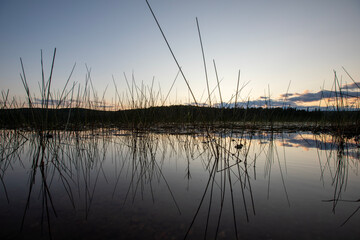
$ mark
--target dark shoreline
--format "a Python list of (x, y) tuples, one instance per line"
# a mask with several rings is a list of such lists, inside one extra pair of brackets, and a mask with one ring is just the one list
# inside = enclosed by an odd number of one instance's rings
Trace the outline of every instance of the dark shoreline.
[(109, 111), (78, 108), (49, 109), (35, 108), (0, 109), (0, 127), (8, 129), (18, 129), (49, 130), (53, 129), (86, 130), (97, 128), (105, 128), (112, 127), (124, 129), (155, 129), (159, 129), (177, 132), (181, 132), (184, 129), (200, 129), (204, 128), (213, 129), (225, 128), (242, 131), (242, 130), (255, 131), (259, 130), (266, 131), (299, 131), (326, 132), (350, 135), (360, 135), (360, 111), (309, 111), (290, 108), (286, 109), (278, 108), (250, 108), (244, 109), (199, 107), (193, 106), (176, 105), (167, 107), (155, 107), (115, 111)]

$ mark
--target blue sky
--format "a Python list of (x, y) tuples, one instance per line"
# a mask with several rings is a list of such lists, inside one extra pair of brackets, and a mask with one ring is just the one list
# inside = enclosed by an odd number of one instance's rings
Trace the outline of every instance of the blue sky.
[[(216, 62), (223, 100), (228, 101), (235, 92), (238, 70), (241, 70), (241, 85), (248, 83), (241, 93), (241, 100), (256, 100), (270, 92), (271, 98), (275, 99), (286, 92), (290, 82), (289, 93), (318, 93), (322, 88), (331, 89), (335, 69), (344, 84), (352, 84), (351, 80), (342, 69), (343, 65), (356, 81), (360, 81), (360, 0), (355, 0), (253, 1), (149, 0), (151, 5), (165, 33), (198, 101), (203, 103), (206, 98), (206, 83), (195, 17), (199, 19), (211, 90), (216, 86), (213, 58)], [(43, 50), (46, 74), (49, 73), (53, 51), (57, 47), (53, 84), (53, 89), (61, 91), (75, 62), (76, 68), (71, 80), (83, 85), (85, 84), (86, 69), (85, 64), (91, 69), (91, 77), (94, 87), (101, 97), (108, 85), (105, 97), (109, 102), (115, 97), (112, 75), (114, 77), (118, 88), (126, 97), (127, 87), (123, 74), (125, 72), (130, 80), (133, 72), (137, 86), (151, 86), (154, 77), (154, 89), (160, 89), (164, 97), (170, 88), (178, 69), (144, 0), (102, 1), (34, 1), (2, 0), (0, 4), (0, 76), (1, 90), (5, 91), (10, 90), (11, 96), (25, 96), (19, 74), (21, 70), (19, 58), (22, 57), (31, 92), (38, 93), (38, 83), (41, 79), (40, 50)], [(189, 94), (184, 80), (179, 76), (170, 95), (170, 102), (188, 102)], [(217, 89), (213, 99), (219, 101)]]

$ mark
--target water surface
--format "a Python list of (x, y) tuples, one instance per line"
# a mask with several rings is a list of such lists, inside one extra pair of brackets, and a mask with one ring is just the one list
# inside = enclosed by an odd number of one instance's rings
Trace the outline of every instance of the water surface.
[(359, 139), (304, 132), (281, 133), (267, 132), (233, 132), (226, 130), (177, 134), (121, 131), (112, 129), (102, 129), (97, 131), (79, 132), (51, 132), (51, 136), (42, 140), (35, 133), (3, 130), (1, 138), (1, 162), (0, 209), (1, 239), (23, 238), (84, 239), (204, 239), (293, 239), (356, 239), (360, 234), (359, 222), (360, 212)]

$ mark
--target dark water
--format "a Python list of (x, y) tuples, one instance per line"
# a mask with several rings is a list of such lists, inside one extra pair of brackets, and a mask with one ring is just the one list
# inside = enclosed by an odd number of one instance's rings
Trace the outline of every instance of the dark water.
[(94, 132), (59, 132), (42, 142), (36, 134), (24, 132), (18, 133), (3, 130), (1, 134), (0, 239), (50, 239), (185, 239), (296, 239), (358, 239), (360, 235), (360, 209), (359, 143), (357, 139), (336, 137), (324, 134), (316, 135), (304, 132), (294, 133), (233, 133), (225, 131), (214, 133), (181, 134), (175, 135), (163, 133), (135, 133), (123, 131), (105, 130)]

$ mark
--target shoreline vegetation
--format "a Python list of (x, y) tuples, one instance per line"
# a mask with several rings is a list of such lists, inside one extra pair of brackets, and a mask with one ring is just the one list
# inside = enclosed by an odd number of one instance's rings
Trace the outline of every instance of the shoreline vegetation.
[[(194, 103), (181, 105), (176, 103), (165, 105), (167, 99), (172, 90), (172, 86), (164, 99), (160, 88), (158, 93), (152, 86), (137, 85), (133, 76), (130, 85), (125, 74), (124, 75), (127, 85), (126, 93), (127, 99), (121, 99), (115, 80), (113, 79), (116, 95), (115, 102), (112, 103), (116, 110), (106, 108), (105, 91), (101, 100), (93, 87), (89, 68), (87, 71), (84, 88), (75, 81), (69, 89), (70, 80), (75, 67), (74, 65), (63, 89), (59, 91), (55, 91), (51, 88), (56, 51), (55, 47), (49, 77), (45, 80), (42, 54), (41, 50), (41, 67), (42, 77), (39, 87), (40, 91), (38, 95), (30, 90), (26, 76), (22, 59), (20, 58), (22, 72), (20, 76), (26, 93), (26, 102), (19, 102), (9, 97), (9, 91), (1, 90), (0, 109), (0, 129), (7, 129), (33, 131), (38, 132), (40, 136), (48, 135), (51, 130), (70, 130), (74, 131), (91, 130), (102, 128), (114, 128), (138, 131), (149, 131), (181, 134), (182, 133), (189, 134), (201, 131), (205, 132), (226, 130), (237, 131), (310, 131), (314, 133), (327, 133), (349, 137), (360, 136), (360, 111), (358, 97), (359, 85), (344, 68), (344, 70), (356, 86), (356, 90), (350, 94), (340, 83), (335, 71), (331, 102), (326, 95), (320, 100), (319, 107), (314, 109), (296, 108), (287, 105), (286, 93), (282, 107), (272, 106), (270, 97), (266, 97), (265, 107), (253, 107), (240, 100), (240, 94), (244, 86), (239, 88), (240, 70), (238, 77), (236, 90), (229, 101), (222, 101), (219, 81), (213, 92), (209, 94), (205, 103), (200, 104), (192, 93)], [(210, 99), (216, 99), (215, 90), (219, 91), (221, 105)], [(322, 100), (326, 107), (320, 105)]]
[(173, 106), (154, 107), (114, 111), (109, 111), (80, 108), (61, 108), (57, 109), (45, 108), (32, 108), (0, 109), (0, 124), (1, 128), (11, 129), (46, 130), (86, 130), (100, 128), (118, 128), (122, 129), (164, 131), (178, 133), (190, 132), (203, 129), (219, 129), (246, 130), (253, 131), (257, 130), (286, 131), (301, 131), (322, 132), (355, 136), (360, 134), (360, 111), (356, 110), (352, 111), (309, 111), (290, 108), (286, 109), (280, 108), (224, 108), (204, 107), (180, 105), (171, 105)]

